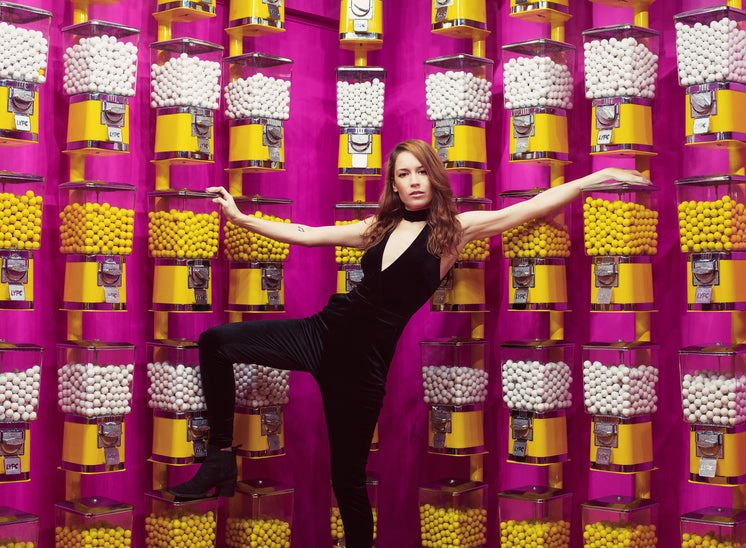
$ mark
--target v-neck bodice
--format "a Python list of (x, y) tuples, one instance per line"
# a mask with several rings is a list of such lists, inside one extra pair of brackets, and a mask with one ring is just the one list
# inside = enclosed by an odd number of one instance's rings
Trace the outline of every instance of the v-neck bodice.
[(391, 235), (391, 231), (378, 244), (367, 250), (362, 259), (363, 280), (354, 291), (375, 305), (404, 316), (409, 317), (423, 305), (437, 288), (440, 282), (440, 259), (427, 251), (427, 244), (430, 228), (426, 225), (409, 245), (386, 269), (382, 270), (383, 253)]

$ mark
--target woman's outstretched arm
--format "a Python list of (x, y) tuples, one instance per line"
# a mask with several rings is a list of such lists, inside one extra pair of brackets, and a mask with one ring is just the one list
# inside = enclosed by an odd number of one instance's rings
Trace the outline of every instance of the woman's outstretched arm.
[(296, 223), (287, 223), (272, 221), (241, 213), (228, 191), (222, 187), (208, 187), (206, 191), (217, 194), (213, 202), (219, 204), (226, 220), (234, 224), (265, 236), (285, 243), (309, 247), (341, 245), (355, 247), (361, 247), (363, 243), (363, 235), (373, 218), (372, 217), (358, 223), (334, 226), (325, 226), (313, 227)]
[(544, 191), (532, 198), (499, 210), (491, 211), (476, 211), (464, 212), (458, 216), (464, 230), (462, 240), (464, 244), (475, 239), (479, 239), (494, 236), (530, 220), (544, 216), (554, 210), (571, 202), (579, 197), (582, 189), (597, 184), (610, 180), (637, 183), (650, 184), (649, 180), (639, 171), (616, 168), (606, 168), (583, 177)]

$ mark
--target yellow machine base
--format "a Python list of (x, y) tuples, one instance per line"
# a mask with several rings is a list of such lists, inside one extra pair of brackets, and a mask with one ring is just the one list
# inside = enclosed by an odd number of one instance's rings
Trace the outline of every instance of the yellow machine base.
[(233, 435), (234, 443), (241, 446), (238, 451), (239, 455), (251, 458), (262, 458), (276, 456), (285, 454), (284, 445), (284, 430), (282, 427), (278, 435), (280, 448), (279, 450), (271, 450), (269, 446), (268, 439), (266, 434), (262, 435), (262, 417), (260, 413), (252, 414), (240, 412), (234, 413), (234, 426)]
[(690, 310), (739, 310), (746, 307), (746, 286), (743, 282), (746, 277), (746, 260), (741, 259), (731, 260), (722, 260), (718, 261), (719, 275), (719, 284), (712, 286), (711, 305), (696, 303), (696, 288), (692, 281), (692, 262), (690, 258), (687, 262), (687, 301)]
[[(746, 135), (746, 119), (743, 115), (746, 110), (746, 92), (733, 89), (715, 90), (717, 114), (710, 116), (708, 134), (737, 134)], [(687, 139), (699, 137), (694, 134), (695, 119), (691, 115), (691, 96), (687, 92), (686, 99), (685, 112), (686, 116), (685, 125)], [(686, 142), (691, 146), (699, 146), (707, 148), (717, 145), (712, 141), (696, 143)], [(733, 136), (737, 141), (742, 138)]]
[[(448, 148), (448, 154), (445, 162), (447, 168), (457, 168), (461, 167), (479, 169), (485, 169), (487, 160), (486, 143), (486, 131), (485, 127), (466, 125), (453, 125), (453, 146)], [(434, 134), (433, 139), (433, 146), (438, 149), (438, 145)], [(438, 128), (433, 128), (434, 133)]]
[[(364, 170), (376, 170), (376, 173), (380, 173), (382, 165), (381, 158), (381, 137), (380, 133), (376, 133), (372, 134), (371, 154), (350, 154), (348, 149), (350, 134), (342, 134), (339, 135), (338, 166), (340, 172), (359, 169)], [(367, 159), (366, 165), (362, 166), (353, 162), (353, 157), (362, 157), (363, 155)]]
[(157, 11), (153, 14), (154, 18), (161, 24), (171, 22), (179, 23), (196, 21), (208, 18), (215, 17), (215, 1), (202, 3), (194, 1), (182, 0), (159, 0), (156, 7)]
[[(451, 420), (451, 432), (446, 434), (443, 448), (433, 448), (434, 434), (429, 427), (428, 444), (430, 453), (454, 455), (469, 455), (486, 453), (484, 446), (483, 423), (483, 409), (469, 411), (455, 411), (450, 414)], [(431, 408), (429, 424), (432, 424), (432, 410)]]
[(20, 423), (18, 428), (20, 431), (20, 426), (24, 426), (25, 433), (24, 437), (23, 454), (19, 456), (20, 460), (20, 469), (15, 473), (5, 473), (6, 466), (5, 457), (0, 456), (0, 483), (13, 482), (22, 482), (30, 480), (30, 462), (31, 458), (30, 427), (30, 423)]
[(723, 458), (718, 458), (714, 477), (710, 478), (699, 476), (700, 457), (697, 456), (696, 439), (696, 432), (690, 429), (690, 481), (694, 483), (703, 483), (717, 485), (731, 485), (746, 483), (746, 446), (746, 431), (734, 433), (728, 433), (729, 428), (713, 427), (712, 430), (722, 434)]
[(228, 309), (233, 311), (256, 312), (271, 312), (284, 311), (284, 280), (280, 282), (279, 303), (270, 305), (268, 291), (262, 288), (262, 268), (230, 268), (229, 273), (229, 286)]
[(153, 437), (151, 461), (165, 463), (173, 465), (185, 465), (194, 463), (201, 459), (195, 460), (194, 443), (188, 440), (188, 428), (189, 422), (188, 415), (184, 414), (176, 418), (153, 415)]
[[(567, 0), (558, 0), (555, 2), (535, 2), (523, 5), (519, 7), (511, 0), (511, 16), (521, 20), (537, 23), (548, 23), (554, 26), (563, 24), (572, 17), (568, 12), (567, 4)], [(543, 5), (549, 5), (553, 8), (547, 8)]]
[(33, 258), (29, 258), (28, 283), (24, 284), (24, 288), (25, 296), (24, 300), (11, 300), (10, 291), (10, 287), (8, 283), (0, 283), (0, 310), (6, 309), (23, 310), (32, 310), (34, 305), (34, 277)]
[(209, 129), (209, 152), (200, 150), (198, 137), (192, 135), (192, 127), (193, 117), (191, 113), (160, 114), (156, 118), (155, 153), (185, 153), (202, 154), (211, 157), (214, 153), (214, 126)]
[[(272, 164), (270, 158), (269, 147), (263, 144), (264, 128), (263, 124), (247, 124), (241, 125), (229, 126), (229, 162), (246, 162), (253, 164), (267, 166)], [(282, 140), (283, 146), (277, 147), (281, 156), (280, 164), (284, 165), (285, 158), (284, 139)], [(270, 169), (265, 166), (264, 170)], [(278, 172), (283, 169), (277, 169)]]
[(155, 265), (154, 270), (153, 293), (153, 303), (154, 309), (161, 309), (165, 306), (174, 311), (205, 311), (211, 309), (212, 297), (211, 285), (209, 283), (206, 292), (207, 304), (197, 303), (195, 296), (195, 290), (189, 287), (189, 265)]
[(591, 310), (596, 311), (633, 311), (652, 310), (654, 306), (652, 269), (652, 263), (618, 263), (618, 287), (612, 287), (610, 304), (598, 304), (599, 287), (597, 287), (595, 271), (592, 265), (591, 298)]
[[(652, 154), (649, 148), (653, 146), (652, 117), (652, 107), (647, 105), (629, 104), (619, 104), (619, 126), (612, 129), (610, 148), (624, 147), (620, 150), (599, 151), (592, 147), (593, 154), (610, 155), (615, 152), (621, 155), (639, 152)], [(591, 146), (597, 147), (599, 130), (596, 126), (596, 107), (592, 107)]]
[[(67, 137), (67, 143), (95, 142), (100, 143), (104, 146), (109, 142), (109, 136), (107, 125), (101, 123), (102, 101), (98, 100), (88, 100), (70, 104)], [(117, 150), (106, 151), (110, 153), (120, 154), (128, 150), (129, 142), (129, 104), (125, 105), (124, 125), (121, 127), (122, 143), (111, 142), (111, 145), (117, 147)]]
[[(568, 144), (567, 118), (561, 115), (545, 113), (534, 113), (534, 135), (528, 137), (528, 145), (527, 154), (534, 153), (547, 153), (550, 157), (557, 156), (561, 159), (565, 159), (569, 151)], [(510, 155), (516, 154), (516, 139), (513, 132), (513, 121), (511, 116), (510, 135)]]
[(512, 268), (511, 266), (508, 279), (509, 289), (509, 308), (514, 310), (561, 309), (567, 308), (567, 293), (566, 270), (564, 264), (539, 265), (534, 265), (534, 287), (528, 288), (528, 300), (526, 304), (516, 302), (515, 295), (516, 289), (512, 287)]
[(121, 287), (119, 287), (119, 303), (106, 303), (105, 288), (98, 285), (99, 262), (67, 262), (65, 266), (65, 281), (63, 297), (63, 310), (116, 310), (121, 311), (126, 310), (126, 268), (124, 260), (121, 264), (122, 268)]
[(485, 2), (481, 0), (464, 0), (454, 3), (444, 8), (435, 8), (431, 10), (432, 33), (459, 38), (486, 36), (490, 32), (486, 30), (486, 13)]
[(482, 268), (458, 268), (457, 266), (452, 269), (452, 289), (445, 289), (445, 302), (441, 303), (436, 303), (431, 297), (431, 311), (471, 312), (476, 311), (482, 311), (486, 309), (485, 284), (485, 270)]
[[(534, 417), (532, 422), (533, 432), (532, 440), (527, 440), (525, 456), (520, 457), (513, 454), (515, 442), (511, 432), (509, 436), (508, 453), (508, 461), (539, 465), (546, 465), (556, 462), (562, 462), (567, 460), (567, 436), (566, 415), (546, 418), (538, 418)], [(511, 425), (514, 418), (511, 417)]]
[(34, 92), (33, 114), (29, 115), (28, 122), (30, 126), (27, 130), (21, 129), (17, 129), (16, 122), (15, 113), (9, 112), (7, 107), (9, 100), (10, 88), (6, 86), (0, 86), (0, 143), (4, 145), (8, 145), (12, 146), (17, 145), (35, 144), (38, 140), (39, 126), (39, 95), (38, 90)]
[(74, 422), (65, 419), (63, 432), (62, 469), (85, 474), (90, 474), (119, 471), (123, 471), (125, 467), (125, 428), (123, 420), (121, 424), (121, 443), (117, 448), (119, 456), (119, 465), (107, 465), (104, 448), (98, 447), (99, 433), (99, 426), (95, 419), (91, 423)]
[(591, 469), (622, 473), (631, 473), (653, 469), (652, 422), (648, 421), (636, 423), (626, 424), (621, 421), (616, 423), (617, 429), (617, 447), (611, 448), (611, 457), (609, 465), (597, 463), (597, 454), (599, 447), (595, 445), (594, 438), (596, 427), (595, 420), (592, 427), (590, 453)]

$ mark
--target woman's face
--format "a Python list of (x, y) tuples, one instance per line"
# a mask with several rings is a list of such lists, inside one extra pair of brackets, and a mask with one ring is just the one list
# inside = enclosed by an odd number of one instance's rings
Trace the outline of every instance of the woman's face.
[(425, 209), (429, 206), (432, 199), (432, 193), (429, 177), (424, 167), (421, 163), (414, 155), (409, 152), (404, 151), (398, 154), (395, 163), (393, 186), (393, 190), (399, 197), (407, 210), (413, 211)]

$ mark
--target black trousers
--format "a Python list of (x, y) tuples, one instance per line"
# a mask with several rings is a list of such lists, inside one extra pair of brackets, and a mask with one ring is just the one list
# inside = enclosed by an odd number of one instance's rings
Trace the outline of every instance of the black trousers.
[(365, 482), (368, 453), (384, 397), (387, 371), (405, 319), (380, 311), (361, 301), (346, 295), (334, 295), (327, 307), (318, 314), (304, 319), (248, 321), (221, 325), (203, 332), (199, 339), (199, 353), (203, 387), (210, 429), (210, 443), (219, 447), (229, 447), (232, 441), (235, 398), (234, 363), (256, 363), (276, 368), (310, 373), (318, 381), (324, 408), (330, 448), (332, 484), (344, 525), (347, 548), (370, 548), (373, 544), (373, 519)]

